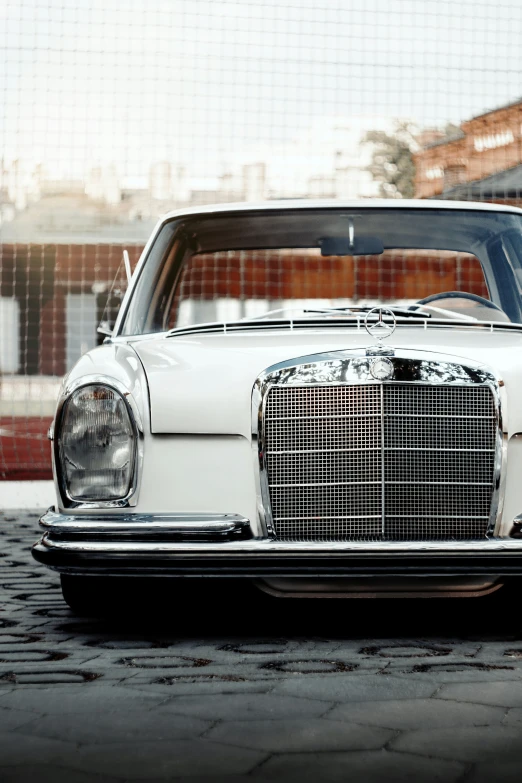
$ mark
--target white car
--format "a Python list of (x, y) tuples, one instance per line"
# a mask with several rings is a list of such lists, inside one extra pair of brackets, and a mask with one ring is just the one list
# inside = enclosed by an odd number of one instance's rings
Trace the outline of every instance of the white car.
[(506, 206), (438, 201), (365, 201), (348, 203), (303, 200), (195, 208), (170, 213), (158, 224), (133, 275), (110, 337), (99, 347), (84, 354), (64, 381), (52, 431), (56, 505), (42, 517), (43, 534), (32, 550), (35, 559), (60, 572), (65, 600), (78, 611), (89, 607), (123, 576), (245, 577), (275, 596), (353, 597), (382, 596), (481, 596), (496, 590), (508, 577), (522, 574), (522, 210)]

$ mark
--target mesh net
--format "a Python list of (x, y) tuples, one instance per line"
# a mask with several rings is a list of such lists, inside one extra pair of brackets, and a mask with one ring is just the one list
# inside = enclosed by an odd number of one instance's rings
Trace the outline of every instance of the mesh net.
[[(50, 453), (46, 436), (61, 378), (82, 354), (104, 339), (96, 330), (99, 320), (112, 320), (126, 285), (121, 259), (125, 247), (134, 266), (158, 216), (171, 209), (216, 202), (317, 197), (340, 198), (409, 197), (482, 200), (522, 205), (522, 103), (520, 95), (522, 5), (516, 0), (493, 4), (487, 0), (353, 0), (349, 2), (213, 0), (134, 0), (130, 5), (112, 0), (5, 0), (0, 10), (2, 50), (0, 118), (0, 479), (50, 478)], [(192, 257), (171, 315), (171, 323), (189, 322), (205, 311), (211, 318), (228, 318), (234, 311), (256, 316), (265, 305), (312, 300), (318, 304), (410, 300), (441, 290), (463, 289), (485, 296), (483, 276), (472, 256), (445, 252), (429, 257), (395, 251), (345, 264), (333, 257), (306, 264), (299, 255), (281, 250), (259, 258), (234, 252)]]

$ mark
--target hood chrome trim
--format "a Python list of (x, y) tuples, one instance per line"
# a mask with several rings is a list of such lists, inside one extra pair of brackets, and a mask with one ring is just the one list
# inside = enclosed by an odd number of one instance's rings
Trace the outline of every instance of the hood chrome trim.
[[(357, 317), (352, 318), (342, 317), (271, 319), (266, 321), (254, 320), (246, 320), (231, 322), (212, 322), (176, 328), (168, 332), (158, 333), (154, 336), (168, 339), (173, 337), (202, 334), (226, 334), (247, 332), (285, 330), (294, 331), (311, 329), (346, 328), (361, 330), (364, 319)], [(489, 332), (506, 331), (522, 332), (522, 324), (502, 322), (476, 321), (468, 321), (448, 319), (416, 319), (414, 323), (411, 318), (403, 318), (396, 316), (397, 327), (417, 328), (423, 330), (450, 329), (454, 330), (471, 329), (485, 330)]]

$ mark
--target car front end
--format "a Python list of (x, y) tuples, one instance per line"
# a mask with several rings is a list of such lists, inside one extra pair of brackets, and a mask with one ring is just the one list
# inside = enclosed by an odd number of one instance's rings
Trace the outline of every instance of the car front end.
[[(399, 211), (395, 204), (372, 209), (358, 205), (298, 205), (177, 213), (160, 224), (138, 268), (112, 337), (102, 346), (83, 356), (64, 382), (51, 435), (57, 502), (41, 520), (43, 534), (32, 550), (35, 558), (78, 584), (83, 577), (154, 576), (249, 578), (272, 595), (339, 597), (386, 595), (484, 595), (498, 588), (506, 578), (522, 575), (522, 412), (518, 403), (522, 372), (522, 323), (512, 289), (504, 291), (509, 268), (518, 286), (517, 232), (522, 236), (522, 211), (417, 204), (403, 207), (418, 218), (416, 225), (393, 237)], [(492, 313), (484, 296), (463, 292), (455, 309), (447, 291), (443, 304), (356, 300), (336, 308), (303, 288), (313, 268), (338, 287), (336, 272), (364, 257), (372, 271), (375, 260), (398, 248), (422, 261), (433, 248), (475, 255), (484, 271)], [(227, 287), (247, 287), (229, 271), (236, 261), (245, 279), (264, 268), (267, 281), (263, 302), (273, 301), (273, 271), (266, 253), (276, 247), (280, 269), (292, 259), (294, 295), (282, 274), (284, 307), (228, 320), (181, 322), (182, 302), (209, 302), (202, 276), (211, 256)], [(190, 296), (184, 297), (177, 254), (200, 263), (190, 281)], [(262, 240), (271, 224), (274, 238)], [(159, 245), (162, 261), (153, 261)]]

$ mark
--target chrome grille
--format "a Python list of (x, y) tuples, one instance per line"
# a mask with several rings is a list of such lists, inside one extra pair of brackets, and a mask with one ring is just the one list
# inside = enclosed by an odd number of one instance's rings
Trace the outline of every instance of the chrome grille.
[(278, 539), (305, 541), (470, 539), (484, 537), (488, 528), (494, 480), (497, 416), (491, 390), (485, 386), (457, 386), (387, 383), (298, 387), (273, 385), (267, 393), (264, 416), (265, 460), (274, 528)]

